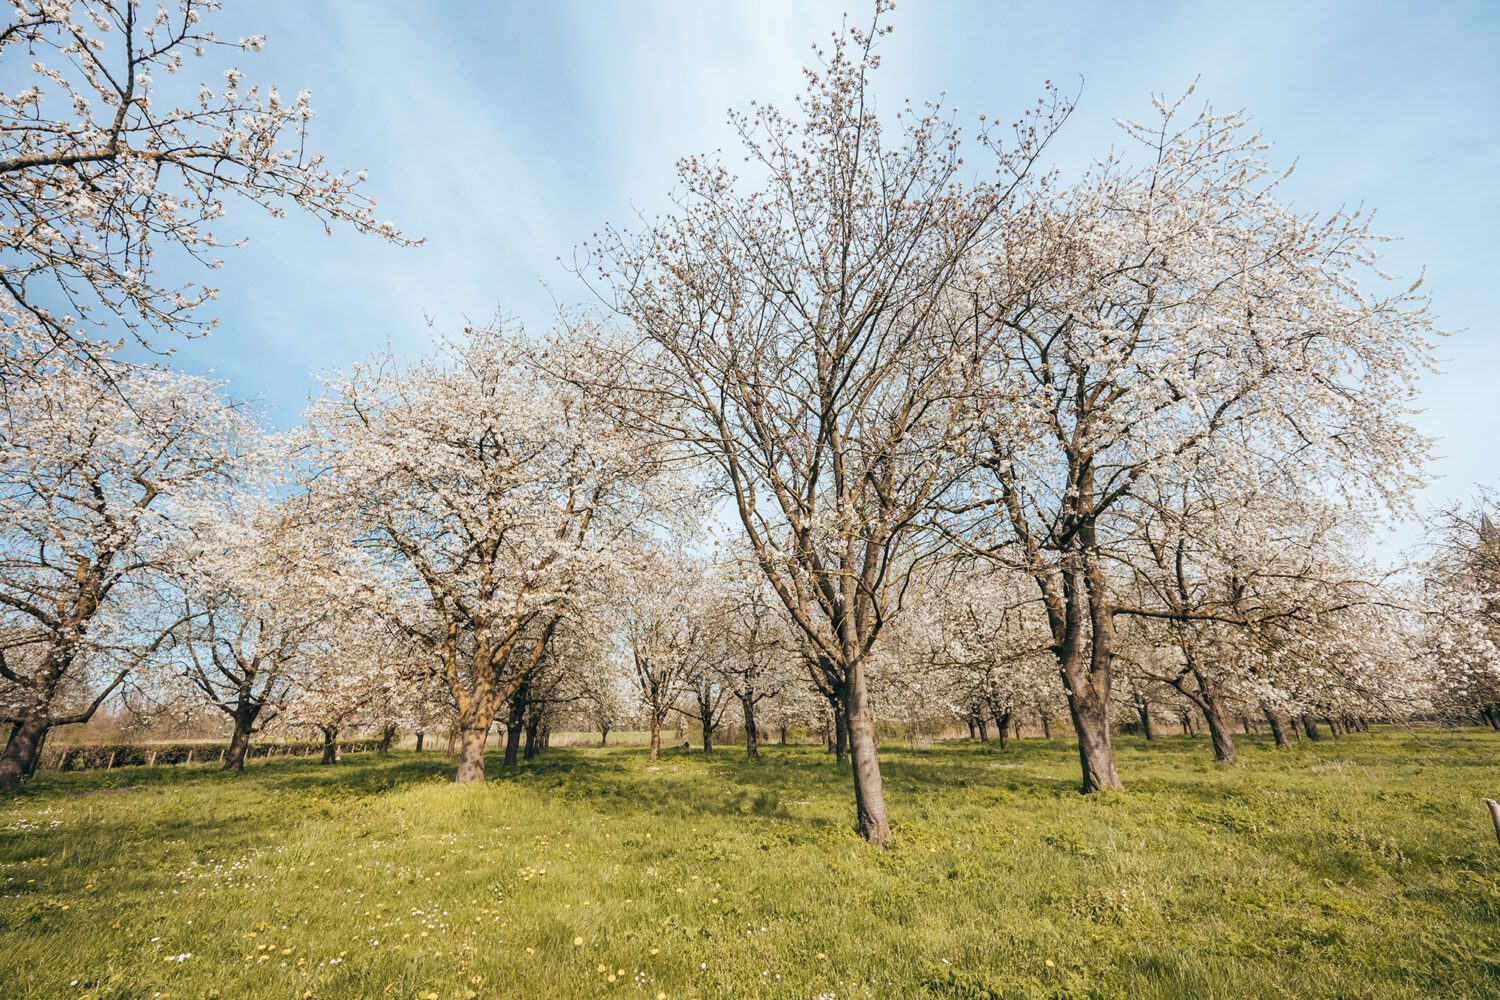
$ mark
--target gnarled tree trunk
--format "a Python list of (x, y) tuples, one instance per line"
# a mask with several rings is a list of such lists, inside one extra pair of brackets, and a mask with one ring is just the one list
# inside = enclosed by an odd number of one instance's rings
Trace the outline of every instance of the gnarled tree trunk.
[(484, 752), (488, 734), (488, 726), (464, 726), (458, 732), (459, 752), (459, 760), (455, 779), (456, 783), (472, 783), (483, 782), (485, 778)]
[(13, 724), (4, 752), (0, 756), (0, 792), (9, 793), (18, 788), (22, 781), (34, 773), (40, 758), (41, 750), (50, 726), (45, 715), (40, 713), (34, 713)]

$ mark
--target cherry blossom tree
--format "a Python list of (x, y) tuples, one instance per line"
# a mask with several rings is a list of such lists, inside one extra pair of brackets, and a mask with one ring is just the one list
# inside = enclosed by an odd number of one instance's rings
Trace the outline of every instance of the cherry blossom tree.
[(940, 105), (907, 106), (888, 130), (875, 113), (869, 86), (889, 4), (879, 3), (869, 29), (845, 28), (811, 70), (795, 115), (762, 104), (731, 118), (756, 181), (743, 181), (715, 156), (692, 156), (679, 162), (680, 191), (672, 213), (635, 233), (609, 228), (591, 252), (603, 298), (640, 334), (634, 383), (650, 426), (709, 464), (740, 523), (756, 562), (810, 651), (823, 685), (840, 704), (850, 739), (858, 831), (875, 845), (891, 842), (864, 667), (887, 620), (898, 613), (906, 575), (937, 545), (924, 520), (961, 472), (945, 459), (965, 432), (980, 351), (971, 321), (974, 250), (996, 239), (1010, 222), (1016, 192), (1067, 107), (1051, 102), (1019, 123), (1013, 149), (986, 130), (977, 138), (993, 172), (966, 184), (958, 129)]
[(1431, 551), (1424, 565), (1426, 618), (1424, 636), (1434, 697), (1439, 710), (1451, 717), (1477, 715), (1493, 728), (1500, 729), (1500, 525), (1500, 502), (1493, 491), (1485, 491), (1471, 504), (1450, 506), (1436, 513), (1431, 528)]
[(279, 217), (293, 206), (330, 226), (340, 223), (390, 242), (411, 243), (391, 223), (376, 220), (374, 201), (362, 194), (364, 175), (334, 169), (306, 146), (312, 111), (307, 91), (285, 97), (273, 86), (251, 85), (234, 65), (191, 74), (191, 65), (213, 55), (250, 53), (263, 47), (264, 35), (223, 41), (203, 24), (219, 0), (172, 0), (153, 9), (133, 0), (10, 0), (11, 20), (0, 32), (0, 63), (8, 85), (0, 95), (0, 226), (8, 252), (0, 270), (0, 322), (7, 334), (0, 364), (29, 366), (55, 348), (97, 354), (92, 338), (115, 321), (143, 341), (151, 332), (194, 333), (214, 325), (200, 311), (214, 289), (159, 276), (157, 253), (167, 247), (212, 269), (221, 265), (216, 253), (233, 242), (222, 235), (221, 221), (234, 201), (252, 203)]
[(641, 553), (622, 576), (617, 612), (631, 665), (634, 690), (649, 727), (649, 757), (654, 760), (660, 756), (662, 726), (690, 686), (695, 670), (712, 644), (718, 623), (706, 566), (685, 555), (650, 547)]
[(1212, 451), (1226, 469), (1260, 454), (1312, 470), (1333, 488), (1401, 504), (1412, 489), (1426, 445), (1409, 423), (1415, 378), (1429, 364), (1430, 322), (1417, 287), (1392, 291), (1377, 268), (1377, 238), (1357, 212), (1315, 217), (1292, 211), (1279, 199), (1283, 174), (1272, 173), (1244, 115), (1203, 112), (1184, 121), (1181, 106), (1158, 101), (1153, 121), (1122, 125), (1143, 166), (1116, 155), (1065, 191), (1038, 187), (1032, 226), (1015, 230), (1003, 253), (992, 257), (980, 312), (999, 330), (978, 442), (978, 464), (988, 472), (1000, 525), (972, 530), (968, 544), (978, 551), (1021, 552), (1016, 565), (1031, 574), (1043, 599), (1079, 745), (1083, 792), (1119, 788), (1108, 721), (1119, 617), (1163, 610), (1128, 608), (1115, 593), (1106, 550), (1128, 527), (1117, 523), (1153, 482), (1181, 482), (1199, 454)]
[(70, 366), (47, 366), (37, 377), (10, 386), (0, 399), (0, 675), (0, 697), (12, 729), (0, 762), (0, 789), (11, 790), (33, 768), (43, 740), (52, 728), (87, 721), (138, 664), (171, 640), (176, 617), (151, 614), (152, 596), (165, 574), (182, 556), (181, 512), (220, 491), (241, 471), (244, 453), (256, 430), (247, 416), (227, 402), (218, 383), (153, 367), (114, 368), (108, 378)]
[(318, 675), (304, 669), (334, 623), (349, 618), (347, 595), (340, 604), (335, 572), (319, 557), (324, 553), (317, 540), (322, 530), (306, 519), (300, 501), (269, 499), (244, 483), (228, 501), (204, 512), (196, 522), (193, 558), (179, 569), (185, 622), (178, 630), (178, 659), (181, 673), (198, 697), (231, 720), (231, 738), (223, 769), (242, 772), (252, 736), (276, 720), (301, 686)]
[(588, 345), (584, 337), (530, 343), (516, 330), (496, 325), (474, 328), (438, 344), (437, 355), (403, 368), (387, 353), (325, 379), (325, 392), (309, 409), (305, 444), (312, 515), (326, 525), (343, 525), (341, 536), (358, 555), (357, 586), (367, 609), (427, 652), (429, 670), (445, 682), (456, 709), (460, 741), (459, 782), (482, 781), (485, 740), (499, 710), (539, 666), (555, 629), (582, 586), (612, 571), (624, 540), (648, 527), (661, 499), (656, 490), (663, 477), (659, 446), (613, 421), (549, 367), (572, 368)]

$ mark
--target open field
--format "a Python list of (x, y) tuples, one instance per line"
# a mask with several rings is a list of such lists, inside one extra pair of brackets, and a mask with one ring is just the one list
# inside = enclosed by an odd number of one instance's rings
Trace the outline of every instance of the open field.
[(1127, 795), (1077, 796), (1073, 745), (1027, 740), (1006, 750), (966, 743), (884, 753), (898, 846), (884, 853), (867, 847), (850, 828), (848, 779), (816, 747), (770, 748), (757, 764), (730, 746), (710, 758), (676, 751), (653, 767), (639, 750), (553, 748), (533, 763), (478, 786), (453, 786), (443, 753), (362, 755), (327, 768), (305, 759), (258, 761), (238, 779), (201, 767), (41, 775), (0, 808), (0, 976), (6, 998), (37, 997), (876, 997), (1479, 997), (1500, 994), (1500, 853), (1480, 799), (1499, 791), (1500, 734), (1473, 732), (1352, 736), (1277, 753), (1262, 738), (1244, 737), (1241, 763), (1215, 768), (1201, 740), (1120, 741)]

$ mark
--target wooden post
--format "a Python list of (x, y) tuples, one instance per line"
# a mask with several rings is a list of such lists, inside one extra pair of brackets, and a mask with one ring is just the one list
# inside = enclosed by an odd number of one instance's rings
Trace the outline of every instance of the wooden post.
[(1497, 841), (1500, 841), (1500, 803), (1493, 799), (1485, 799), (1486, 806), (1487, 805), (1496, 831)]
[(148, 761), (148, 767), (154, 767), (157, 757), (157, 750), (151, 750)]
[(66, 763), (70, 752), (69, 750), (65, 749), (60, 756), (57, 770), (60, 772), (65, 770)]
[(106, 769), (108, 771), (112, 770), (113, 765), (115, 761), (117, 751), (112, 750), (109, 757)]
[(186, 764), (190, 766), (193, 762), (193, 754), (194, 752), (192, 748), (190, 748), (187, 755)]

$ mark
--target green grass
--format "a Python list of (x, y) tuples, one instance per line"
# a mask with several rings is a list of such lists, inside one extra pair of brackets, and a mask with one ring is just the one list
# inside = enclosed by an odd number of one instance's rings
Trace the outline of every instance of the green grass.
[(1480, 799), (1500, 793), (1500, 736), (1472, 731), (1414, 736), (1389, 731), (1277, 752), (1247, 737), (1238, 765), (1214, 767), (1202, 741), (1120, 739), (1120, 765), (1129, 793), (1083, 798), (1075, 793), (1076, 757), (1070, 743), (1027, 741), (1006, 750), (964, 743), (883, 753), (897, 846), (886, 853), (867, 849), (850, 830), (851, 794), (845, 775), (815, 747), (771, 748), (758, 764), (728, 746), (710, 758), (678, 751), (652, 766), (639, 749), (557, 749), (506, 775), (492, 753), (489, 784), (455, 787), (442, 752), (358, 756), (327, 768), (305, 759), (257, 761), (238, 779), (201, 767), (41, 775), (0, 810), (0, 994), (18, 997), (674, 997), (894, 998), (1151, 997), (1475, 997), (1500, 995), (1500, 852)]

